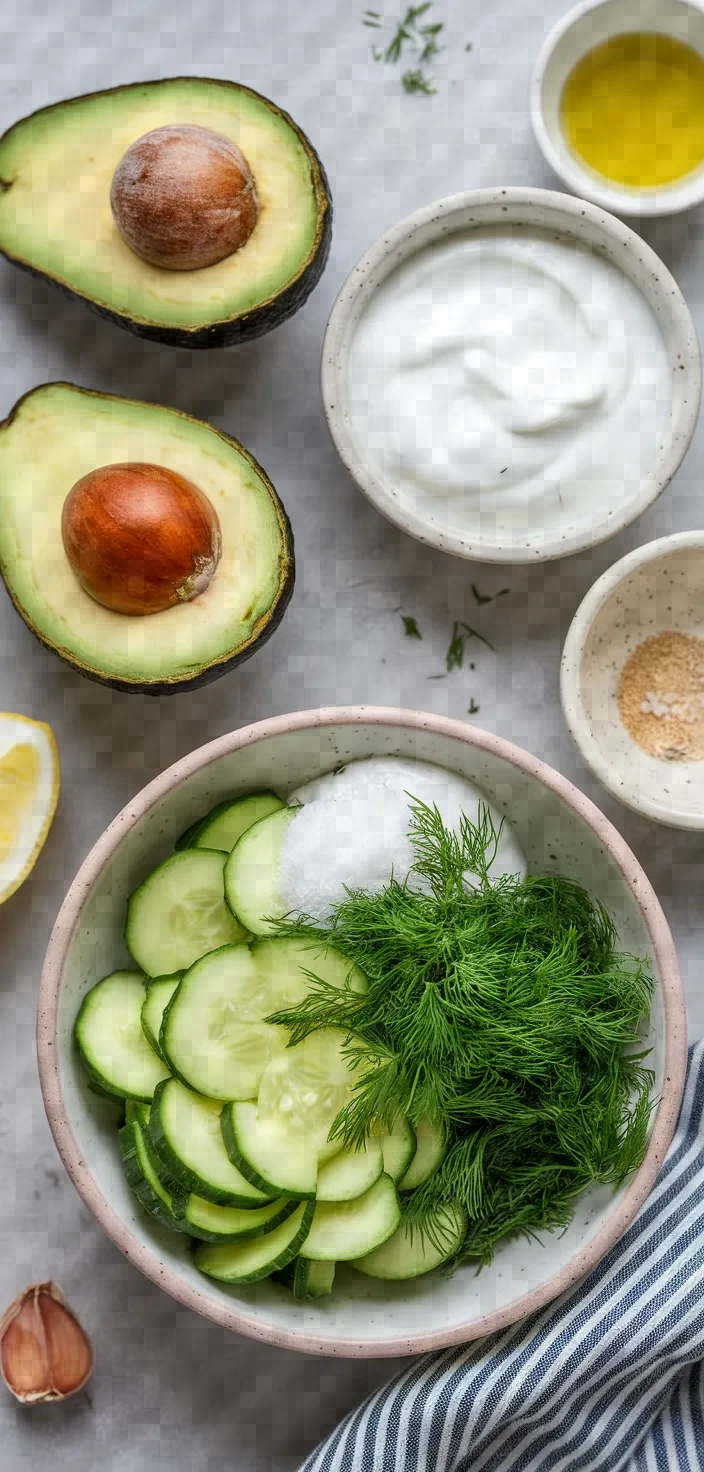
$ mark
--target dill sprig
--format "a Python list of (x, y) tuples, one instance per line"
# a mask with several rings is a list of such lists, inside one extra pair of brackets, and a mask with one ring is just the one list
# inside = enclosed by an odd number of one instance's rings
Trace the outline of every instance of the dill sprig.
[(415, 617), (401, 614), (401, 618), (404, 626), (404, 633), (407, 638), (422, 640), (422, 635)]
[(494, 646), (478, 631), (462, 621), (454, 620), (452, 633), (446, 656), (446, 668), (448, 672), (455, 668), (462, 668), (466, 644), (470, 638), (476, 638), (494, 652)]
[(320, 1027), (345, 1030), (356, 1079), (352, 1100), (338, 1114), (330, 1134), (359, 1145), (373, 1128), (391, 1125), (400, 1109), (414, 1125), (425, 1115), (445, 1134), (447, 1153), (437, 1173), (405, 1198), (404, 1215), (411, 1228), (432, 1234), (434, 1218), (442, 1205), (458, 1200), (468, 1213), (468, 1231), (452, 1265), (471, 1258), (487, 1263), (503, 1236), (567, 1226), (578, 1195), (592, 1182), (619, 1183), (640, 1163), (646, 1147), (652, 1074), (646, 1067), (639, 1028), (651, 1002), (652, 980), (643, 962), (617, 951), (615, 927), (604, 906), (575, 881), (559, 876), (492, 876), (500, 835), (485, 807), (474, 824), (464, 817), (457, 832), (447, 831), (437, 810), (411, 798), (410, 831), (416, 862), (403, 883), (392, 876), (381, 892), (349, 891), (324, 928), (303, 917), (285, 921), (281, 932), (332, 944), (367, 973), (367, 993), (337, 989), (311, 973), (311, 991), (299, 1004), (268, 1019), (290, 1028), (292, 1045)]

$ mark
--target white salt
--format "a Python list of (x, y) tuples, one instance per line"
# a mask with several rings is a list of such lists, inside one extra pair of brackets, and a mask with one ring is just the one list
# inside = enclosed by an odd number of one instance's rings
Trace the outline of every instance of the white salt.
[[(333, 906), (345, 898), (345, 889), (381, 890), (393, 874), (400, 882), (406, 878), (416, 857), (408, 835), (410, 816), (408, 795), (437, 806), (447, 828), (458, 829), (461, 813), (476, 822), (480, 802), (488, 806), (497, 829), (502, 818), (478, 787), (455, 774), (429, 763), (391, 757), (350, 762), (341, 772), (328, 774), (295, 790), (288, 799), (305, 804), (285, 830), (279, 863), (279, 889), (287, 910), (307, 913), (323, 924)], [(525, 858), (511, 826), (505, 822), (493, 871), (496, 875), (526, 872)]]

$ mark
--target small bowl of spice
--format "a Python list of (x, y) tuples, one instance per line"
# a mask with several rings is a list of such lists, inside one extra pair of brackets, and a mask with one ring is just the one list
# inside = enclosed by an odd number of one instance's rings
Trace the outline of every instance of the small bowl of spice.
[(704, 830), (704, 531), (688, 531), (653, 541), (626, 556), (603, 574), (578, 608), (564, 646), (561, 675), (562, 704), (569, 729), (584, 760), (605, 787), (628, 807), (670, 827)]
[(535, 65), (531, 90), (531, 114), (535, 135), (548, 164), (567, 185), (579, 195), (617, 213), (643, 216), (676, 213), (704, 200), (704, 8), (699, 0), (642, 0), (634, 7), (629, 0), (587, 0), (563, 16), (546, 38)]

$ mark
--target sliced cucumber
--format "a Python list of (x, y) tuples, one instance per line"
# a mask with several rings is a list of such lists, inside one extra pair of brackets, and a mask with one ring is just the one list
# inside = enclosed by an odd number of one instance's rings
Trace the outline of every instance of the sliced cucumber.
[(297, 813), (299, 808), (284, 807), (257, 822), (243, 834), (233, 849), (226, 863), (224, 880), (227, 902), (241, 924), (256, 935), (269, 935), (275, 927), (271, 922), (283, 918), (285, 907), (278, 888), (278, 861), (284, 832)]
[(145, 978), (140, 972), (116, 971), (96, 984), (83, 1000), (75, 1025), (75, 1037), (82, 1060), (93, 1082), (109, 1095), (150, 1101), (158, 1083), (169, 1076), (168, 1070), (150, 1046), (142, 1030), (141, 1010), (145, 997)]
[(379, 1137), (383, 1161), (383, 1169), (397, 1184), (408, 1170), (417, 1150), (417, 1145), (415, 1132), (403, 1114), (398, 1114), (390, 1131), (382, 1133)]
[(397, 1229), (384, 1243), (365, 1255), (352, 1261), (352, 1266), (368, 1276), (383, 1279), (410, 1279), (427, 1273), (452, 1257), (462, 1243), (467, 1227), (467, 1216), (463, 1207), (456, 1202), (437, 1209), (428, 1230), (421, 1231), (417, 1228), (413, 1230), (403, 1221)]
[(186, 1199), (183, 1208), (183, 1228), (199, 1239), (210, 1242), (238, 1241), (263, 1235), (275, 1229), (297, 1209), (298, 1201), (281, 1197), (260, 1208), (241, 1208), (220, 1206), (191, 1193)]
[(321, 1163), (342, 1149), (342, 1140), (329, 1140), (330, 1129), (339, 1111), (350, 1102), (357, 1077), (346, 1056), (347, 1035), (339, 1029), (325, 1028), (310, 1034), (302, 1043), (286, 1049), (269, 1063), (262, 1076), (258, 1096), (258, 1108), (261, 1118), (275, 1124), (294, 1139), (299, 1139), (317, 1151)]
[(305, 1141), (292, 1135), (270, 1120), (261, 1118), (256, 1103), (240, 1101), (224, 1105), (221, 1120), (222, 1134), (227, 1153), (235, 1168), (256, 1187), (270, 1195), (281, 1193), (300, 1199), (315, 1198), (318, 1169), (318, 1150)]
[(307, 1238), (300, 1250), (301, 1256), (319, 1261), (344, 1261), (355, 1259), (377, 1247), (394, 1233), (401, 1219), (401, 1211), (394, 1184), (388, 1176), (382, 1174), (371, 1188), (355, 1200), (335, 1203), (317, 1203)]
[(175, 976), (155, 978), (148, 984), (147, 992), (141, 1011), (141, 1021), (143, 1030), (148, 1041), (156, 1053), (164, 1059), (159, 1040), (164, 1011), (175, 992), (181, 980), (181, 973)]
[(264, 1205), (278, 1192), (261, 1191), (240, 1173), (232, 1163), (225, 1148), (220, 1127), (220, 1103), (203, 1097), (189, 1090), (178, 1079), (169, 1079), (155, 1094), (149, 1121), (149, 1138), (166, 1175), (185, 1189), (217, 1204), (232, 1205), (243, 1207)]
[(284, 1269), (280, 1276), (282, 1281), (289, 1287), (295, 1298), (313, 1297), (317, 1298), (329, 1295), (333, 1290), (336, 1266), (334, 1262), (313, 1261), (299, 1256)]
[(206, 1096), (224, 1101), (251, 1099), (256, 1096), (266, 1065), (286, 1047), (289, 1033), (262, 1020), (271, 1010), (269, 993), (248, 947), (241, 944), (221, 948), (202, 958), (186, 974), (165, 1013), (160, 1036), (161, 1049), (176, 1074), (192, 1088)]
[(148, 976), (161, 977), (185, 971), (201, 956), (221, 946), (245, 940), (247, 936), (224, 902), (223, 873), (226, 857), (219, 851), (188, 849), (174, 855), (156, 868), (133, 893), (128, 901), (125, 940), (130, 953)]
[(193, 847), (220, 850), (228, 855), (243, 833), (261, 819), (285, 806), (283, 801), (270, 792), (260, 792), (222, 802), (212, 809), (207, 815), (190, 826), (177, 841), (175, 847), (177, 851)]
[(313, 941), (283, 937), (255, 941), (251, 948), (253, 958), (267, 991), (269, 1013), (296, 1005), (314, 989), (315, 984), (311, 977), (316, 977), (341, 990), (348, 989), (360, 993), (366, 992), (368, 987), (367, 978), (359, 967), (334, 948)]
[(245, 1242), (233, 1244), (202, 1244), (197, 1247), (194, 1255), (196, 1266), (204, 1273), (221, 1281), (243, 1283), (257, 1281), (286, 1266), (297, 1254), (308, 1233), (314, 1210), (312, 1202), (302, 1202), (285, 1222), (265, 1235)]
[(371, 1187), (383, 1172), (382, 1141), (378, 1138), (370, 1138), (361, 1149), (353, 1150), (344, 1148), (319, 1168), (316, 1187), (316, 1200), (324, 1202), (348, 1201), (360, 1196)]
[(122, 1127), (118, 1136), (128, 1184), (147, 1211), (164, 1225), (181, 1232), (190, 1230), (182, 1224), (181, 1213), (184, 1200), (168, 1190), (161, 1180), (146, 1145), (143, 1127), (136, 1119)]
[(411, 1190), (422, 1184), (433, 1175), (442, 1162), (446, 1152), (446, 1144), (439, 1126), (432, 1123), (424, 1116), (415, 1127), (417, 1147), (409, 1167), (399, 1182), (399, 1189), (403, 1191)]

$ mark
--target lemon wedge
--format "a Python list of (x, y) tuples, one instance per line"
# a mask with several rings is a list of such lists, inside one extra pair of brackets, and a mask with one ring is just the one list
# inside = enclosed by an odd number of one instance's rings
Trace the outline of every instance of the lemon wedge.
[(58, 753), (53, 733), (48, 725), (17, 714), (0, 713), (0, 904), (18, 889), (34, 866), (49, 831), (58, 800), (60, 782)]

